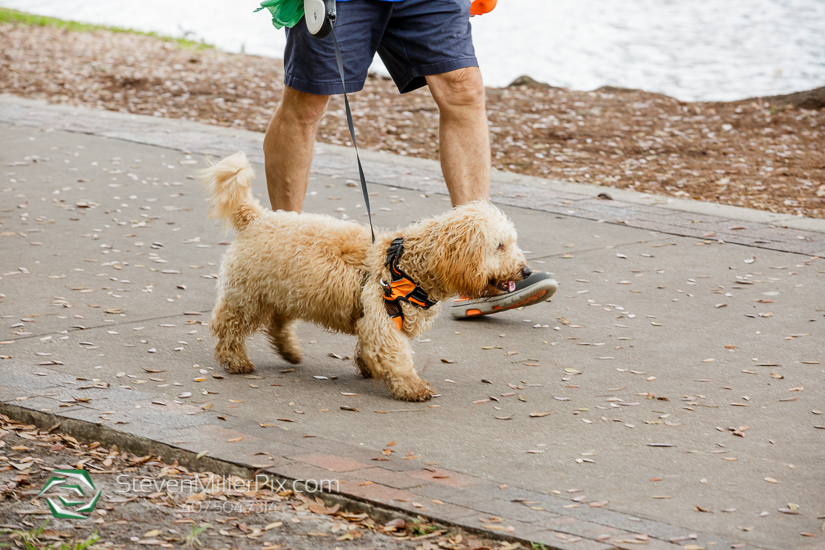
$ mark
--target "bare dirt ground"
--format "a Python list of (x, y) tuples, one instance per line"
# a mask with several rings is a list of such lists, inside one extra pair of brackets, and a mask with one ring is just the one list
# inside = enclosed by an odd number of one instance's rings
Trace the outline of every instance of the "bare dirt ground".
[[(92, 549), (117, 549), (151, 547), (232, 548), (343, 550), (350, 548), (382, 550), (443, 548), (458, 550), (481, 549), (512, 550), (523, 547), (516, 543), (494, 541), (456, 530), (439, 529), (425, 521), (408, 521), (398, 518), (381, 522), (364, 513), (345, 512), (337, 505), (328, 507), (320, 500), (273, 485), (263, 485), (238, 477), (190, 471), (174, 462), (170, 464), (155, 456), (138, 456), (92, 442), (88, 443), (13, 421), (0, 414), (0, 547), (24, 548), (81, 550), (94, 542)], [(56, 470), (85, 469), (101, 496), (88, 519), (53, 519), (46, 498), (58, 499), (59, 488), (37, 497)], [(92, 500), (92, 492), (86, 490), (85, 502)], [(63, 491), (63, 497), (78, 497), (69, 491)]]
[[(589, 93), (554, 88), (523, 79), (524, 84), (486, 90), (494, 167), (519, 173), (589, 183), (825, 219), (825, 87), (806, 94), (723, 103), (689, 103), (645, 91), (605, 88)], [(72, 32), (53, 28), (0, 24), (0, 91), (59, 103), (184, 119), (263, 132), (281, 96), (283, 70), (281, 61), (208, 49), (190, 49), (154, 37), (104, 31)], [(363, 91), (352, 96), (359, 143), (366, 148), (425, 158), (438, 158), (438, 110), (426, 89), (399, 96), (391, 80), (371, 75)], [(342, 99), (335, 97), (318, 131), (318, 140), (335, 144), (349, 144)]]

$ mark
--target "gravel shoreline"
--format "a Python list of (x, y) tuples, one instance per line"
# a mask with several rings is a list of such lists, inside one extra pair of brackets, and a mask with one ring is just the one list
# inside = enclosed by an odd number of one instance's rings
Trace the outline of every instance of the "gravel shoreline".
[[(684, 102), (662, 95), (636, 90), (605, 88), (587, 93), (554, 88), (523, 78), (507, 88), (487, 88), (487, 102), (494, 168), (541, 177), (594, 184), (825, 219), (825, 94), (822, 89), (810, 96), (751, 99), (734, 102)], [(280, 99), (283, 83), (282, 61), (209, 49), (194, 49), (150, 36), (104, 31), (74, 32), (48, 27), (0, 24), (0, 92), (65, 104), (184, 119), (263, 132)], [(362, 92), (350, 95), (361, 147), (430, 159), (438, 159), (438, 110), (426, 89), (399, 96), (391, 80), (372, 74)], [(334, 97), (317, 133), (319, 141), (335, 144), (350, 144), (341, 97)]]

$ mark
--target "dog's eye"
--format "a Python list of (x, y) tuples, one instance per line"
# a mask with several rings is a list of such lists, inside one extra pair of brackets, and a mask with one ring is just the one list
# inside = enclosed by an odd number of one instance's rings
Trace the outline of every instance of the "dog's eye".
[(500, 242), (497, 248), (497, 249), (503, 251), (505, 248), (505, 244)]

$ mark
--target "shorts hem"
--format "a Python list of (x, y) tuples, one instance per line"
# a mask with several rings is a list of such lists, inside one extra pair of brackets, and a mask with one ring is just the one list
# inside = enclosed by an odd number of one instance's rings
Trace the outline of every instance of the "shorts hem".
[(440, 74), (464, 68), (473, 67), (479, 66), (476, 56), (469, 56), (438, 63), (410, 68), (402, 76), (393, 79), (400, 93), (407, 93), (413, 91), (426, 85), (426, 81), (423, 77)]
[[(315, 82), (301, 79), (289, 74), (285, 74), (284, 80), (284, 84), (289, 87), (301, 92), (317, 95), (333, 95), (342, 94), (344, 89), (339, 79), (335, 81)], [(362, 90), (366, 80), (358, 81), (350, 80), (346, 82), (346, 93), (354, 93)]]

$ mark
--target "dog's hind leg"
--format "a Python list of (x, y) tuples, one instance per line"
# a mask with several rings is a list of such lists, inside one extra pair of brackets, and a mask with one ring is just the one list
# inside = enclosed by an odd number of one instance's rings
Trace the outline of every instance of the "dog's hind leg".
[(249, 373), (255, 371), (255, 366), (248, 357), (244, 340), (255, 330), (253, 313), (243, 308), (230, 305), (224, 298), (220, 297), (213, 310), (211, 325), (212, 332), (217, 339), (215, 357), (218, 363), (228, 368), (230, 373)]
[(270, 319), (267, 332), (270, 343), (283, 359), (292, 364), (297, 364), (301, 362), (302, 358), (302, 350), (294, 329), (296, 321), (291, 319), (285, 318), (277, 314), (273, 314)]

